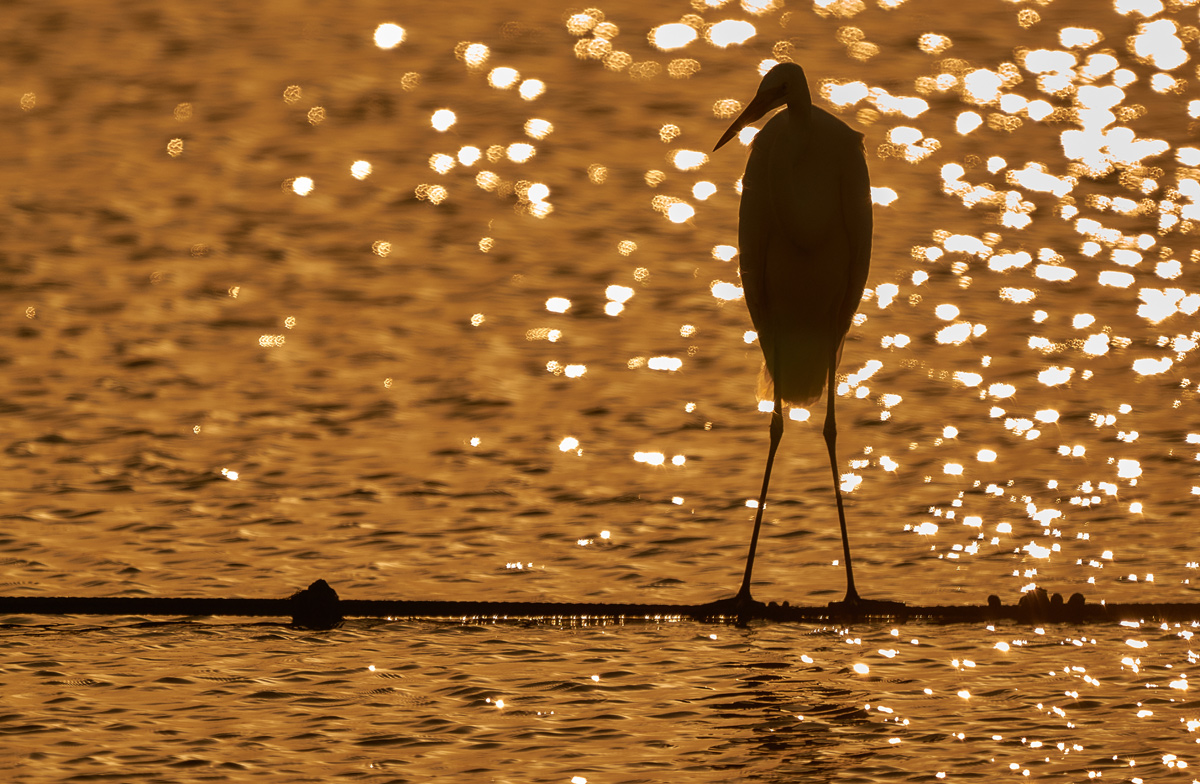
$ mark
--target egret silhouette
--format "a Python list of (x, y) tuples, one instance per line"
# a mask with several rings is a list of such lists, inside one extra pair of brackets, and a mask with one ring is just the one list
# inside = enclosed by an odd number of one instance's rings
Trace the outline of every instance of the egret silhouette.
[(714, 151), (768, 112), (786, 104), (754, 138), (743, 180), (739, 219), (740, 270), (746, 301), (764, 357), (758, 392), (760, 399), (773, 401), (769, 450), (742, 585), (733, 603), (741, 611), (750, 605), (753, 563), (774, 459), (784, 430), (783, 405), (809, 406), (826, 394), (826, 413), (823, 432), (831, 465), (846, 571), (846, 606), (864, 606), (856, 590), (836, 456), (835, 374), (847, 332), (865, 287), (871, 253), (872, 215), (869, 178), (862, 135), (829, 113), (813, 105), (803, 68), (791, 62), (774, 66), (761, 80), (757, 93), (716, 144)]

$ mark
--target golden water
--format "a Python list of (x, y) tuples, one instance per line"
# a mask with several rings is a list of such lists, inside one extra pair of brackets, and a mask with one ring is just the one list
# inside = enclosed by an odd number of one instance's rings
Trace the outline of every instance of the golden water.
[[(752, 395), (760, 356), (738, 287), (735, 225), (744, 146), (707, 153), (774, 59), (801, 62), (819, 103), (865, 134), (877, 205), (872, 276), (842, 360), (838, 403), (842, 476), (861, 592), (919, 604), (1011, 601), (1032, 584), (1098, 601), (1190, 601), (1200, 559), (1190, 535), (1200, 494), (1195, 368), (1200, 170), (1197, 2), (1143, 0), (1024, 2), (615, 3), (590, 9), (542, 4), (81, 4), (49, 1), (5, 6), (0, 164), (4, 339), (0, 346), (3, 589), (7, 594), (281, 596), (323, 576), (345, 597), (702, 602), (736, 589), (766, 447), (768, 418)], [(147, 625), (20, 618), (1, 635), (2, 761), (15, 780), (60, 780), (74, 775), (223, 780), (357, 775), (361, 780), (642, 781), (1022, 775), (1186, 780), (1200, 718), (1188, 705), (1188, 629), (709, 628), (689, 624), (575, 629), (352, 623), (332, 634), (304, 634), (273, 625)], [(819, 408), (792, 412), (777, 465), (756, 572), (757, 598), (825, 603), (844, 589)]]

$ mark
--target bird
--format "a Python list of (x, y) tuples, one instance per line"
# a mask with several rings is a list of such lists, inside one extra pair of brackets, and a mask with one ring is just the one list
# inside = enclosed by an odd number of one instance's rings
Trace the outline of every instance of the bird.
[(775, 64), (763, 77), (755, 95), (716, 143), (714, 153), (747, 126), (778, 107), (786, 107), (772, 117), (754, 138), (742, 182), (738, 234), (741, 275), (745, 298), (764, 358), (757, 396), (773, 403), (769, 449), (741, 587), (733, 602), (741, 613), (754, 603), (751, 593), (752, 572), (772, 468), (784, 428), (783, 405), (809, 406), (827, 397), (823, 434), (829, 455), (841, 533), (846, 575), (845, 608), (864, 607), (855, 585), (836, 456), (835, 375), (847, 333), (865, 288), (870, 262), (872, 238), (872, 199), (863, 135), (812, 102), (804, 69), (796, 63)]

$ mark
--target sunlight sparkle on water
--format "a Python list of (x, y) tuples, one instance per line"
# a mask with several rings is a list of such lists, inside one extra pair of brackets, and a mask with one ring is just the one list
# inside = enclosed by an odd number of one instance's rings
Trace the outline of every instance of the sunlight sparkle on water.
[(490, 56), (490, 50), (488, 46), (482, 43), (460, 42), (455, 48), (455, 56), (464, 61), (468, 68), (473, 70), (482, 68)]
[(497, 89), (509, 89), (518, 83), (520, 75), (516, 69), (509, 67), (497, 67), (490, 71), (487, 78), (489, 85)]
[(960, 311), (957, 307), (951, 304), (942, 304), (935, 307), (934, 311), (936, 316), (940, 319), (949, 321), (958, 317)]
[(678, 201), (669, 205), (665, 212), (666, 217), (673, 223), (685, 223), (695, 216), (695, 208), (684, 202)]
[(457, 119), (455, 113), (448, 109), (439, 109), (432, 114), (431, 119), (431, 124), (436, 130), (444, 132), (454, 125)]
[(1158, 358), (1143, 358), (1135, 360), (1132, 364), (1132, 368), (1137, 374), (1145, 376), (1152, 375), (1156, 375), (1167, 372), (1173, 365), (1172, 359), (1166, 357)]
[(887, 308), (899, 293), (899, 288), (896, 284), (890, 283), (885, 283), (875, 287), (875, 296), (877, 307), (881, 309)]
[(682, 366), (682, 360), (676, 357), (662, 356), (652, 357), (647, 361), (647, 367), (652, 370), (671, 371), (678, 371)]
[(504, 153), (508, 159), (516, 163), (524, 163), (531, 159), (536, 153), (536, 149), (532, 145), (525, 143), (519, 142), (508, 145)]
[(648, 39), (651, 45), (663, 51), (668, 51), (683, 48), (698, 38), (697, 30), (689, 25), (681, 23), (670, 23), (653, 28), (648, 35)]
[(625, 303), (635, 294), (634, 289), (624, 286), (614, 284), (607, 287), (605, 291), (605, 295), (608, 300), (618, 303)]
[(1109, 270), (1099, 272), (1098, 279), (1099, 285), (1110, 286), (1116, 288), (1127, 288), (1133, 285), (1135, 278), (1131, 273)]
[(972, 325), (968, 322), (958, 322), (958, 323), (945, 327), (938, 331), (935, 336), (936, 342), (940, 344), (951, 344), (958, 345), (963, 343), (971, 337), (972, 331)]
[(419, 200), (428, 201), (435, 205), (440, 204), (448, 198), (449, 192), (443, 185), (420, 184), (414, 189), (414, 193)]
[(710, 287), (710, 291), (716, 299), (724, 301), (730, 301), (743, 298), (744, 294), (743, 289), (735, 284), (721, 281), (713, 281)]
[(743, 44), (756, 34), (756, 28), (750, 23), (743, 20), (724, 20), (716, 23), (707, 28), (705, 32), (706, 40), (715, 46), (723, 48), (735, 44)]
[(669, 158), (674, 166), (678, 169), (684, 171), (688, 171), (698, 168), (709, 161), (708, 155), (702, 152), (693, 150), (676, 150), (670, 154)]
[(843, 84), (825, 83), (822, 87), (822, 96), (838, 107), (843, 107), (855, 104), (867, 98), (870, 94), (869, 88), (864, 82), (854, 81)]
[(546, 120), (534, 118), (527, 121), (524, 127), (524, 132), (532, 138), (539, 140), (545, 139), (553, 130), (553, 124)]
[(1046, 369), (1038, 373), (1038, 381), (1047, 386), (1055, 386), (1063, 384), (1070, 380), (1074, 373), (1074, 369), (1069, 367), (1059, 367), (1055, 366)]
[(897, 200), (898, 196), (897, 192), (891, 188), (881, 187), (871, 187), (871, 193), (872, 203), (881, 206), (889, 206)]
[(404, 41), (406, 33), (403, 28), (393, 23), (385, 23), (379, 25), (376, 29), (373, 37), (375, 45), (382, 49), (390, 49), (394, 48)]
[(546, 87), (544, 82), (538, 79), (528, 79), (523, 81), (518, 89), (518, 93), (522, 99), (529, 101), (534, 100), (544, 94)]
[(733, 259), (737, 254), (737, 248), (730, 245), (715, 245), (712, 250), (712, 256), (721, 261), (727, 262)]
[(955, 123), (955, 129), (959, 134), (966, 135), (979, 128), (983, 123), (982, 117), (977, 113), (973, 111), (964, 111), (959, 114)]

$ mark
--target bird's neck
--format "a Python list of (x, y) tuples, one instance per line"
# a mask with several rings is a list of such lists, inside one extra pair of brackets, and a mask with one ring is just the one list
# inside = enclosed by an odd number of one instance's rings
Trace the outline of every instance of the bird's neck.
[(811, 125), (812, 105), (811, 96), (805, 79), (790, 82), (786, 95), (786, 103), (788, 108), (789, 124), (792, 135), (798, 142), (802, 142), (810, 136), (808, 132)]

